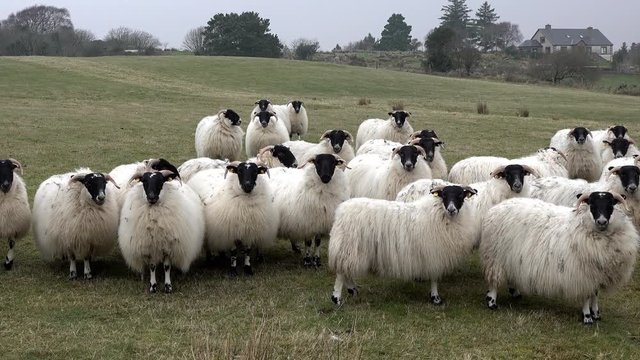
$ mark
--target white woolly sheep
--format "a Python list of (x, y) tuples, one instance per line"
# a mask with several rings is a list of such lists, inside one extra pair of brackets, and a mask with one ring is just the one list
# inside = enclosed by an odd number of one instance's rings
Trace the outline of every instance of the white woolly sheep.
[(270, 175), (267, 167), (251, 162), (235, 162), (227, 165), (224, 174), (221, 169), (203, 171), (196, 174), (188, 184), (200, 196), (204, 205), (206, 250), (215, 252), (230, 251), (231, 259), (230, 275), (237, 276), (237, 253), (239, 249), (244, 255), (244, 272), (248, 275), (253, 275), (250, 259), (251, 249), (258, 250), (268, 248), (275, 240), (278, 232), (279, 222), (279, 213), (274, 201), (270, 183), (260, 175), (265, 174)]
[(365, 197), (390, 200), (394, 200), (401, 189), (408, 184), (420, 179), (432, 177), (431, 170), (424, 159), (425, 153), (423, 149), (416, 145), (405, 145), (394, 149), (391, 158), (387, 160), (383, 160), (377, 156), (368, 154), (356, 156), (349, 164), (349, 168), (345, 171), (347, 178), (351, 197)]
[(510, 163), (509, 159), (503, 157), (483, 156), (474, 156), (459, 161), (452, 166), (449, 171), (448, 178), (452, 183), (465, 184), (470, 184), (490, 180), (492, 171), (497, 167), (506, 165)]
[(150, 159), (139, 162), (129, 164), (119, 165), (109, 172), (109, 176), (113, 179), (116, 184), (122, 185), (118, 188), (110, 186), (109, 191), (114, 193), (119, 209), (121, 209), (127, 192), (130, 187), (129, 181), (135, 173), (156, 170), (156, 171), (167, 170), (174, 172), (178, 172), (174, 165), (164, 159), (160, 158), (158, 159)]
[(264, 111), (271, 112), (275, 112), (270, 100), (266, 99), (261, 99), (257, 101), (256, 100), (255, 105), (256, 105), (252, 110), (250, 117), (250, 119), (252, 119), (260, 112)]
[(117, 185), (110, 176), (94, 172), (86, 167), (69, 173), (52, 176), (40, 184), (34, 198), (32, 224), (35, 241), (42, 255), (45, 260), (66, 259), (70, 262), (69, 278), (74, 280), (77, 276), (76, 267), (76, 260), (84, 259), (84, 276), (87, 280), (92, 277), (90, 262), (92, 258), (109, 253), (115, 243), (118, 233), (118, 221), (119, 211), (115, 196), (107, 194), (107, 181)]
[(411, 281), (418, 278), (431, 280), (431, 302), (437, 305), (442, 303), (436, 284), (440, 278), (455, 269), (472, 251), (476, 238), (474, 227), (473, 211), (463, 205), (465, 198), (473, 196), (477, 191), (469, 187), (448, 186), (432, 188), (431, 193), (437, 197), (428, 196), (411, 203), (361, 198), (348, 200), (338, 207), (334, 224), (331, 230), (328, 251), (329, 268), (337, 274), (331, 300), (340, 305), (342, 288), (345, 283), (350, 294), (356, 294), (357, 290), (354, 280), (369, 273)]
[(262, 164), (268, 168), (284, 167), (291, 168), (298, 168), (298, 159), (290, 149), (288, 146), (276, 144), (277, 145), (270, 145), (263, 148), (259, 151), (255, 158), (248, 159), (248, 161)]
[(256, 156), (259, 150), (269, 145), (281, 144), (290, 140), (288, 132), (282, 121), (277, 118), (273, 112), (261, 111), (253, 117), (247, 128), (245, 145), (247, 157), (252, 157)]
[(511, 164), (498, 167), (491, 172), (491, 179), (487, 181), (468, 185), (477, 190), (479, 195), (469, 202), (469, 206), (473, 206), (477, 211), (478, 217), (480, 221), (488, 209), (497, 204), (507, 199), (514, 197), (528, 197), (531, 189), (530, 182), (525, 180), (525, 176), (534, 175), (532, 176), (539, 177), (536, 171), (527, 165)]
[(408, 121), (410, 113), (400, 110), (396, 110), (388, 113), (390, 116), (388, 120), (380, 119), (369, 119), (364, 121), (359, 125), (356, 137), (356, 150), (367, 141), (373, 139), (385, 139), (401, 143), (403, 144), (408, 142), (412, 133), (414, 132)]
[(405, 202), (412, 202), (420, 199), (426, 196), (430, 196), (430, 191), (435, 187), (441, 187), (453, 185), (457, 185), (441, 179), (420, 179), (409, 184), (400, 190), (395, 200)]
[(297, 134), (299, 138), (307, 133), (308, 129), (308, 118), (307, 113), (302, 101), (294, 100), (284, 105), (272, 105), (278, 119), (282, 121), (288, 130), (290, 136)]
[(638, 250), (638, 233), (629, 219), (616, 205), (625, 206), (625, 201), (618, 193), (594, 192), (580, 195), (575, 208), (558, 206), (536, 199), (511, 199), (503, 202), (490, 209), (484, 219), (480, 252), (489, 291), (486, 296), (487, 306), (491, 309), (497, 309), (497, 289), (505, 283), (509, 284), (511, 296), (520, 297), (520, 292), (548, 297), (558, 297), (583, 304), (583, 324), (592, 324), (601, 317), (597, 302), (597, 294), (599, 290), (611, 291), (627, 282), (632, 274)]
[(26, 187), (23, 179), (16, 172), (18, 169), (22, 175), (22, 166), (17, 160), (9, 158), (5, 160), (0, 160), (0, 238), (8, 240), (8, 251), (4, 263), (5, 270), (11, 270), (15, 257), (14, 252), (15, 241), (24, 237), (27, 233), (30, 227), (31, 221), (31, 212), (29, 205)]
[(446, 163), (442, 155), (440, 150), (445, 143), (434, 137), (417, 137), (408, 144), (420, 145), (425, 150), (426, 156), (426, 160), (431, 170), (433, 178), (448, 180), (448, 172)]
[(599, 178), (602, 168), (602, 160), (601, 155), (595, 145), (590, 131), (583, 127), (575, 127), (577, 128), (560, 130), (551, 138), (550, 146), (555, 148), (564, 153), (567, 159), (567, 169), (569, 178), (581, 178), (590, 181), (595, 181)]
[[(274, 200), (280, 214), (279, 237), (290, 239), (293, 251), (300, 252), (297, 244), (300, 240), (305, 242), (306, 250), (303, 262), (305, 266), (320, 266), (320, 252), (321, 236), (329, 233), (334, 220), (334, 212), (338, 205), (349, 198), (347, 183), (344, 171), (346, 164), (344, 160), (333, 154), (319, 154), (301, 165), (301, 169), (276, 168), (271, 170), (271, 183), (274, 194)], [(312, 259), (311, 255), (312, 240), (315, 245), (315, 251)]]
[(198, 157), (205, 157), (223, 159), (227, 159), (231, 161), (239, 160), (241, 156), (243, 142), (244, 132), (240, 126), (241, 122), (240, 116), (234, 111), (230, 109), (220, 110), (216, 115), (204, 117), (198, 124), (195, 133), (195, 143), (196, 153)]
[(406, 144), (404, 144), (397, 142), (384, 139), (372, 139), (363, 143), (358, 149), (355, 156), (364, 155), (375, 155), (384, 160), (389, 159), (394, 149), (401, 147)]
[(204, 235), (204, 224), (203, 206), (199, 197), (191, 188), (174, 179), (178, 173), (166, 170), (133, 174), (130, 183), (138, 180), (127, 193), (120, 217), (118, 236), (121, 252), (128, 266), (135, 271), (142, 273), (147, 265), (150, 271), (150, 285), (149, 290), (152, 294), (158, 290), (155, 271), (157, 264), (163, 264), (165, 273), (164, 291), (169, 294), (173, 289), (170, 277), (171, 266), (177, 266), (185, 273), (201, 251)]
[(603, 140), (602, 143), (604, 146), (601, 153), (602, 163), (605, 164), (616, 158), (628, 157), (632, 157), (639, 154), (639, 150), (635, 145), (635, 141), (622, 138), (615, 138), (611, 140)]
[(218, 159), (213, 159), (206, 157), (200, 157), (192, 159), (186, 161), (178, 167), (177, 171), (178, 171), (183, 182), (187, 183), (194, 176), (199, 172), (206, 170), (213, 169), (224, 169), (229, 163), (229, 161)]
[(355, 157), (353, 148), (350, 144), (353, 140), (352, 136), (347, 130), (334, 129), (325, 131), (321, 137), (318, 144), (300, 140), (287, 142), (282, 145), (289, 147), (297, 159), (303, 162), (317, 154), (334, 154), (340, 157), (347, 162), (351, 161)]
[(621, 125), (616, 125), (603, 130), (595, 130), (591, 132), (596, 149), (603, 155), (606, 150), (607, 150), (604, 141), (610, 141), (617, 138), (622, 139), (632, 140), (629, 135), (626, 127)]
[(510, 163), (526, 165), (535, 170), (539, 177), (543, 177), (558, 176), (568, 178), (567, 163), (567, 158), (562, 152), (552, 147), (547, 147), (543, 149), (540, 149), (535, 153), (531, 155), (510, 160)]

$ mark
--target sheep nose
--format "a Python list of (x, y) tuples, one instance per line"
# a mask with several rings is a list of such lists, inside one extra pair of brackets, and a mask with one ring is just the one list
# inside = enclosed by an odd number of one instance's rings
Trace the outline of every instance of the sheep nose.
[(0, 185), (0, 190), (5, 193), (7, 193), (10, 189), (11, 185), (12, 184), (6, 181)]
[(450, 216), (456, 215), (458, 213), (458, 209), (452, 204), (450, 204), (447, 206), (447, 210)]
[(334, 152), (339, 153), (341, 150), (341, 146), (337, 145), (335, 145), (334, 147), (333, 145)]
[(602, 217), (596, 220), (596, 224), (598, 228), (598, 229), (602, 230), (606, 229), (608, 224), (608, 220)]
[(291, 167), (293, 168), (297, 168), (298, 166), (297, 162), (294, 162)]
[(515, 182), (512, 186), (512, 191), (517, 192), (515, 193), (520, 193), (522, 190), (522, 183), (519, 182)]
[(245, 193), (251, 193), (251, 192), (253, 189), (255, 184), (254, 184), (250, 182), (246, 182), (242, 184), (241, 187)]
[(427, 154), (426, 160), (429, 162), (432, 162), (434, 158), (434, 154), (432, 153), (428, 153), (430, 154)]
[(406, 162), (404, 166), (405, 170), (408, 171), (412, 171), (414, 167), (414, 164), (410, 162)]
[(585, 140), (585, 138), (581, 138), (583, 137), (579, 138), (578, 137), (577, 142), (579, 144), (584, 144)]
[(615, 154), (615, 158), (622, 158), (623, 156), (623, 154), (619, 152)]
[(327, 175), (322, 175), (321, 177), (321, 181), (326, 184), (331, 181), (331, 176)]
[(637, 185), (633, 184), (630, 184), (627, 188), (627, 192), (631, 193), (635, 193), (637, 189)]
[(104, 204), (105, 200), (105, 195), (103, 194), (99, 194), (95, 199), (96, 204), (100, 205)]

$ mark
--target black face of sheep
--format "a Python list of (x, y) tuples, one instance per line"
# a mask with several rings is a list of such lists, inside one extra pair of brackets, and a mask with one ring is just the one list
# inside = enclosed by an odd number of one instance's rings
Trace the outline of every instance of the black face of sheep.
[(333, 149), (335, 153), (339, 153), (344, 145), (344, 142), (351, 139), (351, 135), (343, 130), (331, 130), (326, 132), (323, 136), (323, 138), (327, 138), (330, 142)]
[(302, 105), (303, 105), (303, 102), (298, 100), (295, 100), (291, 102), (291, 104), (294, 109), (295, 113), (299, 113)]
[(624, 138), (627, 132), (627, 128), (624, 126), (620, 125), (616, 125), (609, 128), (609, 132), (614, 133), (612, 134), (616, 137), (614, 138)]
[[(240, 186), (245, 193), (251, 193), (255, 186), (258, 175), (268, 173), (268, 169), (263, 166), (259, 166), (254, 163), (250, 162), (242, 162), (238, 164), (231, 164), (227, 166), (226, 171), (229, 172), (237, 174), (239, 183)], [(226, 178), (226, 172), (225, 173)]]
[(616, 175), (620, 178), (621, 184), (627, 193), (632, 194), (636, 192), (638, 188), (639, 184), (640, 174), (640, 170), (637, 166), (629, 165), (618, 167), (609, 167), (608, 169), (612, 174)]
[(266, 111), (271, 103), (270, 101), (265, 99), (263, 99), (256, 101), (255, 104), (258, 105), (259, 109), (262, 111)]
[(511, 191), (518, 193), (522, 191), (524, 184), (524, 176), (530, 175), (533, 171), (529, 168), (521, 165), (513, 164), (511, 165), (507, 165), (494, 171), (492, 174), (493, 177), (498, 178), (504, 178), (510, 187)]
[(626, 156), (629, 146), (634, 143), (624, 138), (616, 138), (611, 141), (603, 140), (603, 143), (607, 144), (611, 149), (613, 153), (615, 158), (620, 158)]
[(588, 135), (591, 135), (591, 132), (587, 129), (583, 127), (575, 127), (569, 134), (569, 136), (573, 136), (576, 142), (581, 145), (584, 144)]
[(262, 111), (255, 115), (255, 117), (257, 117), (262, 127), (265, 128), (269, 125), (269, 122), (272, 116), (276, 115), (272, 113), (267, 111)]
[(341, 166), (345, 164), (344, 160), (340, 159), (335, 156), (331, 154), (318, 154), (313, 158), (308, 161), (315, 165), (316, 173), (320, 178), (322, 182), (326, 184), (330, 182), (334, 174), (335, 170), (337, 166)]
[(431, 192), (434, 196), (439, 197), (442, 199), (443, 206), (450, 216), (454, 216), (458, 214), (459, 211), (462, 207), (465, 199), (477, 194), (477, 190), (474, 189), (467, 186), (463, 187), (455, 185), (451, 185), (453, 186), (438, 187), (431, 190)]
[(174, 178), (176, 174), (173, 174), (169, 171), (157, 171), (155, 172), (146, 172), (140, 177), (140, 181), (142, 182), (148, 203), (152, 204), (152, 205), (157, 203), (162, 189), (165, 182)]
[(176, 167), (168, 161), (162, 158), (158, 159), (153, 159), (149, 162), (149, 166), (154, 170), (159, 171), (167, 170), (172, 172), (173, 173), (175, 177), (180, 177), (179, 173)]
[(583, 202), (588, 204), (595, 223), (595, 227), (600, 231), (606, 230), (608, 226), (610, 218), (614, 210), (614, 206), (624, 201), (624, 198), (619, 195), (614, 195), (608, 192), (593, 192), (590, 194), (578, 194), (578, 206)]
[(392, 112), (387, 113), (392, 117), (393, 117), (395, 123), (398, 128), (402, 128), (407, 118), (410, 117), (410, 113), (403, 111), (396, 111)]
[(71, 178), (71, 182), (79, 182), (83, 184), (89, 193), (93, 201), (98, 205), (103, 205), (105, 201), (106, 197), (105, 191), (108, 178), (101, 173), (90, 173), (86, 174), (79, 174), (75, 175)]
[(288, 147), (281, 145), (274, 145), (271, 150), (272, 156), (278, 159), (285, 167), (292, 168), (296, 168), (298, 165), (295, 156)]
[(442, 146), (443, 142), (433, 138), (420, 138), (418, 144), (419, 145), (425, 150), (426, 156), (426, 160), (431, 163), (434, 159), (435, 152), (437, 146)]
[(3, 193), (7, 193), (11, 189), (13, 181), (13, 173), (15, 169), (19, 167), (19, 166), (10, 160), (0, 160), (0, 189)]
[(419, 132), (417, 132), (412, 136), (415, 138), (436, 138), (438, 137), (434, 130), (428, 129), (424, 129)]
[(223, 113), (226, 118), (229, 119), (232, 125), (233, 126), (237, 126), (241, 125), (241, 121), (240, 117), (236, 112), (231, 109), (228, 109)]
[(404, 145), (398, 149), (394, 149), (394, 154), (392, 155), (392, 159), (396, 152), (400, 156), (400, 161), (404, 169), (405, 170), (410, 172), (414, 169), (418, 160), (418, 156), (422, 154), (416, 146), (412, 145)]

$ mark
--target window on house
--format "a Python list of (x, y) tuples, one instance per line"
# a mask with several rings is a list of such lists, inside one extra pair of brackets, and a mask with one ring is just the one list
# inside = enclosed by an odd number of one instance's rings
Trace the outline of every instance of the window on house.
[(607, 50), (608, 50), (606, 46), (602, 46), (601, 49), (601, 54), (605, 55), (607, 54)]
[(543, 43), (545, 42), (545, 37), (543, 36), (540, 37), (540, 42)]
[(552, 53), (551, 52), (551, 47), (545, 47), (545, 52), (548, 54)]
[(567, 47), (565, 46), (561, 46), (560, 49), (562, 51), (566, 51), (567, 49)]

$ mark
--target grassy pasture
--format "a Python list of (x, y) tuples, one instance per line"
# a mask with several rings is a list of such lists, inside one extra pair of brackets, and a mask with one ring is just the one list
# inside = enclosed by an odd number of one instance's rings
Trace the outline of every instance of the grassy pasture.
[[(617, 294), (600, 296), (604, 320), (592, 328), (581, 325), (578, 305), (534, 297), (512, 302), (502, 290), (498, 312), (487, 311), (483, 301), (485, 289), (477, 256), (470, 258), (464, 267), (444, 279), (439, 289), (447, 304), (438, 308), (428, 304), (429, 283), (406, 283), (372, 277), (360, 279), (361, 295), (336, 309), (329, 300), (334, 277), (325, 269), (304, 269), (283, 240), (255, 268), (255, 277), (226, 278), (226, 264), (207, 265), (201, 258), (187, 275), (174, 275), (174, 294), (148, 294), (141, 278), (127, 269), (116, 248), (111, 256), (94, 262), (94, 280), (67, 281), (67, 263), (43, 263), (30, 236), (17, 243), (14, 270), (0, 270), (0, 347), (3, 359), (24, 358), (192, 358), (201, 359), (234, 358), (462, 358), (637, 358), (640, 354), (640, 274)], [(315, 141), (326, 128), (345, 128), (355, 135), (358, 123), (369, 117), (385, 117), (393, 103), (403, 102), (415, 129), (434, 128), (447, 145), (443, 154), (449, 165), (470, 155), (522, 156), (546, 145), (556, 129), (580, 125), (594, 129), (624, 123), (633, 135), (640, 133), (640, 101), (636, 98), (560, 88), (457, 79), (319, 63), (280, 60), (175, 56), (167, 57), (45, 58), (0, 58), (0, 122), (3, 133), (1, 156), (12, 156), (23, 162), (30, 200), (43, 179), (83, 165), (105, 173), (117, 165), (159, 155), (177, 163), (195, 156), (193, 136), (198, 120), (223, 108), (233, 108), (246, 118), (255, 100), (266, 97), (279, 104), (295, 97), (305, 101), (311, 122), (307, 140)], [(476, 114), (476, 103), (487, 102), (489, 115)], [(528, 108), (531, 117), (518, 118), (517, 109)], [(372, 100), (370, 105), (356, 105), (361, 97)]]

